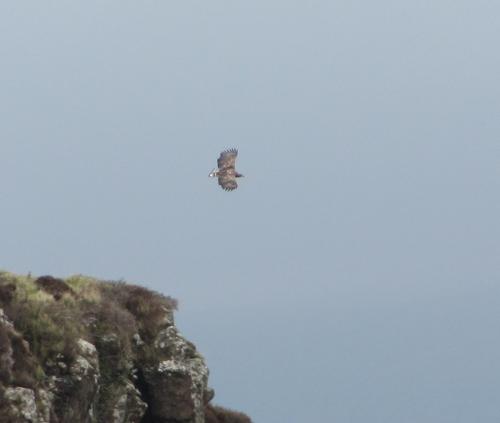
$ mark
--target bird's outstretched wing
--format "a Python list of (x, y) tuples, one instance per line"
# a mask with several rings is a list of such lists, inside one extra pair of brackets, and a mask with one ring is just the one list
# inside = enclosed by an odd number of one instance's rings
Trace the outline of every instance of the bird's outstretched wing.
[(236, 149), (228, 149), (230, 150), (223, 151), (217, 161), (217, 163), (219, 170), (234, 169), (235, 167), (235, 163), (238, 152)]
[(223, 189), (227, 191), (231, 191), (237, 189), (238, 186), (234, 173), (230, 172), (222, 174), (218, 176), (218, 183)]

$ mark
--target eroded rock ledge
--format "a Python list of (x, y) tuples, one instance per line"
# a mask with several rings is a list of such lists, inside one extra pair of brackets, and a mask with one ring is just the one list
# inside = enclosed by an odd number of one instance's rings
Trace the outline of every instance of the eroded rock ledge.
[(116, 282), (105, 282), (82, 276), (74, 276), (64, 280), (46, 276), (38, 278), (26, 277), (0, 272), (0, 414), (2, 423), (99, 423), (252, 423), (244, 414), (210, 405), (215, 392), (208, 387), (208, 369), (203, 358), (192, 343), (183, 338), (175, 326), (173, 313), (177, 305), (175, 300), (139, 286)]

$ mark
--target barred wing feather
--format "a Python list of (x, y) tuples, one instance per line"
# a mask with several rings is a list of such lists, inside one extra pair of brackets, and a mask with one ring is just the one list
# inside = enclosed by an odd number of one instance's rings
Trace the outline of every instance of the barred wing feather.
[(230, 172), (218, 176), (218, 183), (223, 189), (227, 191), (231, 191), (237, 189), (238, 186), (234, 173)]
[(223, 151), (217, 161), (217, 163), (219, 170), (234, 169), (235, 167), (236, 158), (239, 152), (235, 149), (228, 149), (230, 150)]

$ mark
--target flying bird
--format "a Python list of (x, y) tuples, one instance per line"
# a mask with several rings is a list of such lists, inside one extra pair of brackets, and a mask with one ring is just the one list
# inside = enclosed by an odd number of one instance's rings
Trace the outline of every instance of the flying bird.
[(237, 189), (238, 185), (236, 179), (244, 176), (235, 170), (235, 165), (236, 159), (238, 152), (236, 149), (229, 149), (221, 153), (217, 161), (217, 166), (219, 167), (213, 169), (209, 176), (210, 177), (218, 177), (218, 183), (223, 189), (227, 191), (231, 191)]

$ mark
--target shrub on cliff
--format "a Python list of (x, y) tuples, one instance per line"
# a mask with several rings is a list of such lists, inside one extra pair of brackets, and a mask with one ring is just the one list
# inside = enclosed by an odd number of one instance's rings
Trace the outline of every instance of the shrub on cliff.
[(169, 297), (137, 285), (127, 284), (120, 282), (109, 282), (104, 284), (102, 292), (104, 297), (109, 301), (114, 301), (134, 316), (136, 321), (137, 327), (142, 339), (147, 343), (153, 339), (159, 328), (165, 324), (165, 314), (177, 309), (177, 301)]
[[(0, 304), (15, 327), (29, 343), (30, 352), (43, 364), (53, 360), (61, 353), (68, 362), (74, 358), (74, 349), (77, 338), (86, 336), (86, 329), (81, 323), (80, 308), (67, 302), (75, 303), (74, 298), (59, 296), (59, 302), (50, 294), (42, 290), (30, 277), (17, 277), (4, 273), (0, 273), (0, 292), (4, 293), (0, 298)], [(8, 288), (12, 285), (16, 286), (14, 290)], [(10, 291), (11, 295), (5, 295)]]
[(252, 423), (251, 419), (246, 415), (240, 412), (217, 406), (208, 405), (205, 410), (205, 423)]

